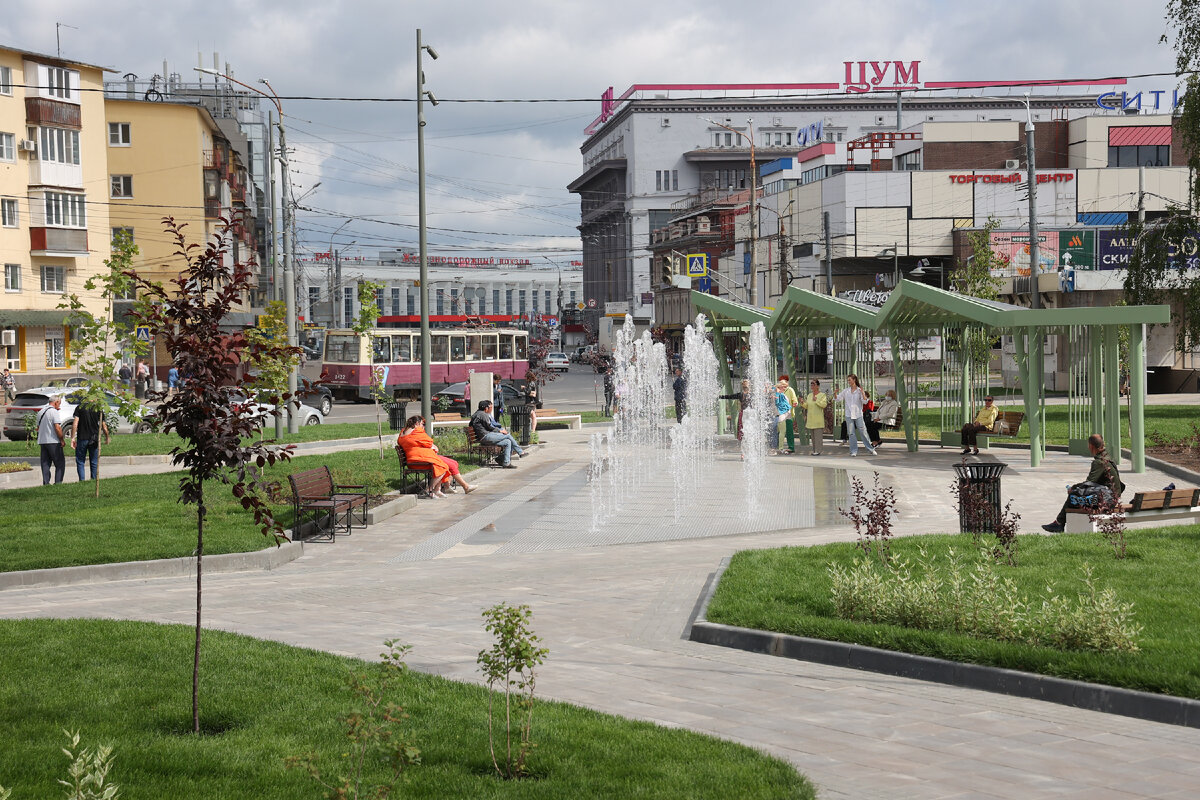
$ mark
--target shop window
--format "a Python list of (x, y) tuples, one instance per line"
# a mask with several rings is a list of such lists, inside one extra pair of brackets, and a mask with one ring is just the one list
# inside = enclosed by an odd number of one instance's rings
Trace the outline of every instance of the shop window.
[(45, 345), (46, 367), (59, 369), (67, 367), (66, 352), (66, 337), (63, 329), (46, 327), (44, 341)]
[(1170, 166), (1170, 145), (1130, 145), (1128, 146), (1109, 146), (1108, 151), (1108, 167), (1135, 167), (1146, 166), (1157, 167)]

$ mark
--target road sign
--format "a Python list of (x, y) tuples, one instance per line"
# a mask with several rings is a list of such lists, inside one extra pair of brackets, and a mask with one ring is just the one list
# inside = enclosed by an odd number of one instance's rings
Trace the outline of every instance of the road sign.
[(136, 340), (149, 343), (151, 340), (149, 326), (136, 326)]
[(589, 308), (596, 308), (597, 302), (595, 298), (590, 298), (586, 301)]
[(705, 253), (699, 254), (687, 254), (687, 275), (690, 277), (702, 277), (708, 275), (708, 262), (709, 256)]
[(576, 305), (577, 310), (584, 310), (586, 306), (583, 302), (578, 302)]

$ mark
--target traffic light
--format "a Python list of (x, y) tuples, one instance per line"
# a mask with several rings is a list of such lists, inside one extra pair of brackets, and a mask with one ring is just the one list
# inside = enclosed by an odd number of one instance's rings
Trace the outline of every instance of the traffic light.
[(672, 283), (674, 274), (672, 257), (668, 255), (663, 260), (661, 270), (661, 281), (662, 285), (671, 285)]

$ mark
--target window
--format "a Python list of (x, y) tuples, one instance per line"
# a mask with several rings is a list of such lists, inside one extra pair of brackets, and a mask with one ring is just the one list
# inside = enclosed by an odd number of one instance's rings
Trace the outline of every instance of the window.
[(576, 290), (572, 290), (569, 292), (570, 304), (571, 307), (575, 307), (577, 303), (576, 294)]
[(0, 200), (0, 223), (4, 227), (19, 227), (18, 205), (18, 201), (14, 198), (4, 198)]
[(66, 341), (63, 329), (47, 327), (45, 331), (45, 349), (46, 359), (45, 364), (47, 368), (63, 368), (67, 367), (66, 358)]
[(411, 316), (416, 314), (416, 296), (412, 293), (408, 293), (407, 296), (406, 313)]
[(110, 175), (111, 198), (131, 198), (133, 195), (131, 175)]
[(433, 335), (431, 338), (431, 351), (430, 358), (431, 362), (436, 362), (445, 363), (449, 361), (449, 337), (446, 335)]
[(552, 311), (551, 300), (551, 294), (550, 290), (545, 290), (544, 295), (545, 309), (548, 313)]
[(775, 135), (775, 146), (782, 146), (783, 143), (782, 138), (782, 133), (778, 132)]
[(108, 123), (109, 146), (129, 146), (131, 143), (130, 128), (130, 123), (114, 122)]
[(772, 136), (770, 132), (763, 133), (763, 140), (762, 145), (768, 147), (771, 145), (772, 140)]
[(921, 169), (921, 151), (917, 150), (898, 156), (895, 160), (896, 164), (895, 169), (898, 171), (917, 171)]
[(0, 94), (11, 96), (13, 92), (12, 71), (10, 67), (0, 67)]
[(492, 361), (496, 360), (497, 356), (497, 336), (485, 334), (481, 338), (483, 346), (483, 360)]
[(477, 292), (478, 302), (478, 307), (477, 312), (480, 316), (486, 314), (486, 290), (481, 289)]
[(41, 292), (47, 293), (62, 294), (65, 290), (65, 267), (59, 266), (41, 266)]
[(492, 294), (492, 313), (495, 314), (499, 313), (500, 305), (500, 289), (493, 289)]
[(527, 313), (527, 290), (522, 289), (518, 290), (519, 294), (519, 312), (522, 316)]
[(537, 290), (532, 290), (532, 310), (535, 315), (539, 313), (539, 294)]
[(722, 135), (719, 131), (714, 134), (714, 147), (721, 147)]
[(397, 362), (412, 362), (411, 337), (407, 335), (392, 336), (392, 347), (394, 360)]
[(453, 362), (462, 362), (466, 360), (466, 336), (450, 336), (450, 360)]
[(451, 288), (450, 292), (451, 314), (456, 315), (459, 313), (459, 292), (457, 288)]
[(467, 361), (478, 361), (483, 359), (483, 348), (482, 337), (479, 333), (467, 337)]
[(788, 131), (785, 135), (785, 146), (792, 146), (792, 133)]
[(1108, 167), (1165, 166), (1170, 166), (1170, 145), (1141, 145), (1139, 146), (1109, 146), (1108, 151)]
[(354, 315), (354, 304), (353, 291), (352, 287), (343, 287), (343, 321), (348, 321), (353, 319)]
[(732, 133), (726, 132), (724, 135), (724, 146), (729, 147), (733, 146)]
[(5, 291), (10, 292), (19, 292), (21, 289), (21, 264), (4, 264), (5, 284)]
[(521, 335), (516, 335), (512, 338), (514, 339), (515, 358), (518, 360), (525, 360), (527, 357), (527, 340), (525, 336)]
[(501, 335), (499, 338), (499, 347), (500, 349), (499, 356), (501, 360), (511, 360), (513, 356), (513, 343), (512, 345), (513, 335)]
[(372, 362), (375, 364), (386, 364), (391, 362), (391, 338), (388, 336), (374, 336), (372, 339)]
[(678, 170), (672, 170), (672, 191), (678, 191), (679, 187), (678, 182)]
[[(435, 313), (439, 315), (444, 315), (445, 313), (444, 289), (438, 288), (436, 291), (436, 296)], [(440, 359), (444, 361), (446, 359)]]
[(400, 316), (400, 289), (397, 287), (392, 287), (390, 292), (391, 296), (391, 316)]
[(325, 361), (335, 363), (341, 363), (356, 364), (359, 360), (359, 353), (360, 341), (357, 334), (327, 335)]
[(510, 316), (514, 313), (513, 308), (513, 290), (509, 289), (505, 289), (505, 305), (506, 309), (505, 313)]
[(11, 133), (0, 133), (0, 160), (12, 162), (16, 160), (16, 144), (15, 135)]
[(86, 227), (85, 199), (83, 195), (54, 192), (47, 192), (44, 197), (45, 217), (46, 226), (82, 228)]
[(79, 131), (67, 129), (50, 127), (42, 127), (40, 136), (41, 144), (39, 155), (39, 160), (65, 164), (80, 165), (80, 146)]
[(48, 67), (47, 72), (48, 79), (47, 84), (48, 94), (53, 97), (64, 99), (72, 98), (71, 83), (72, 70), (62, 68)]
[(663, 188), (662, 183), (663, 183), (662, 179), (663, 175), (662, 171), (656, 169), (655, 173), (656, 177), (656, 185), (655, 190), (660, 192)]
[(124, 236), (132, 243), (134, 240), (134, 231), (133, 227), (119, 226), (112, 228), (112, 242), (116, 243), (119, 237)]

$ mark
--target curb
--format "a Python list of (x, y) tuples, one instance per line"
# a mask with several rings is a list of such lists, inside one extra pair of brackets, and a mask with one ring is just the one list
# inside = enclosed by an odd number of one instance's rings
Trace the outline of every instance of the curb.
[[(189, 577), (195, 575), (195, 559), (190, 557), (127, 562), (19, 571), (0, 573), (0, 590), (36, 587), (43, 588), (87, 583), (169, 577)], [(250, 552), (213, 555), (204, 557), (205, 574), (275, 569), (302, 556), (305, 543), (288, 541), (278, 546)]]
[(852, 644), (743, 628), (708, 622), (705, 615), (712, 596), (730, 560), (724, 559), (703, 588), (694, 617), (689, 623), (684, 636), (691, 641), (839, 667), (848, 668), (1044, 701), (1095, 711), (1185, 727), (1200, 728), (1200, 701), (982, 665), (970, 664)]

